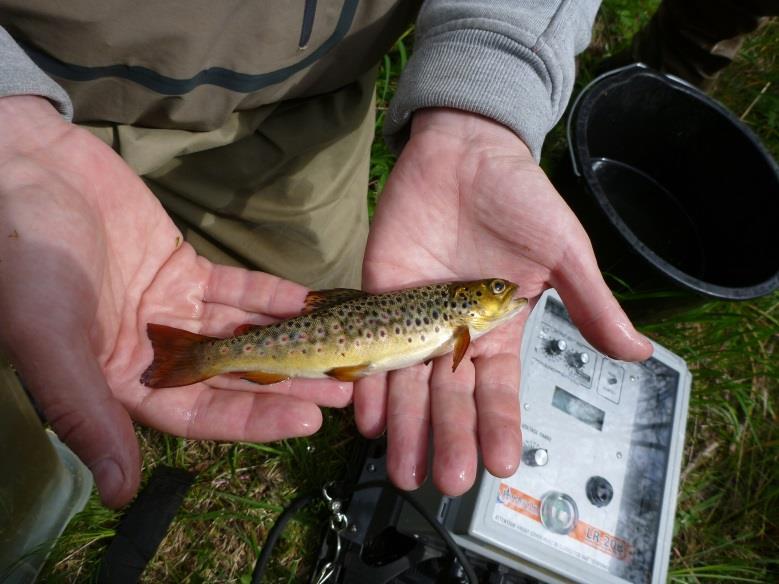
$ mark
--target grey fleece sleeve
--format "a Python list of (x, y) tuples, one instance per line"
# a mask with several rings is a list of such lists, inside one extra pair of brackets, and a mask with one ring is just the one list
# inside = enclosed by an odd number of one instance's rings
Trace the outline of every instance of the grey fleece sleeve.
[(592, 27), (600, 0), (426, 0), (417, 19), (415, 48), (399, 83), (398, 91), (391, 104), (385, 128), (385, 138), (392, 149), (399, 150), (407, 138), (411, 116), (415, 110), (430, 107), (448, 107), (481, 114), (507, 126), (521, 137), (538, 161), (545, 136), (561, 117), (572, 92), (575, 70), (574, 57), (589, 44)]
[(35, 95), (48, 98), (62, 115), (70, 121), (73, 115), (72, 103), (67, 94), (60, 86), (39, 69), (6, 31), (0, 26), (0, 97), (19, 95)]

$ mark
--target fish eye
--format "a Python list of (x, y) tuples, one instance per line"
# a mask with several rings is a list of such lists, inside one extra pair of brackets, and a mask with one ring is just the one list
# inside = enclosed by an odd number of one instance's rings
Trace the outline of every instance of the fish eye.
[(506, 289), (506, 285), (504, 281), (500, 280), (493, 280), (490, 285), (491, 287), (491, 291), (495, 294), (500, 294)]

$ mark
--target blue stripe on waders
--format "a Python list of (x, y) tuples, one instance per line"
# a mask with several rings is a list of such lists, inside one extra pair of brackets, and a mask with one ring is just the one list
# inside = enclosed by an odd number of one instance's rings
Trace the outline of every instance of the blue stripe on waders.
[(162, 75), (143, 66), (116, 65), (89, 67), (63, 62), (23, 43), (19, 43), (32, 60), (42, 69), (50, 75), (74, 81), (89, 81), (109, 77), (117, 77), (135, 82), (158, 93), (166, 95), (183, 95), (202, 85), (215, 85), (235, 92), (250, 93), (281, 82), (320, 59), (345, 37), (352, 24), (359, 0), (345, 0), (343, 8), (333, 34), (318, 48), (300, 61), (290, 66), (267, 73), (255, 74), (247, 74), (220, 67), (212, 67), (201, 71), (191, 78), (179, 79)]

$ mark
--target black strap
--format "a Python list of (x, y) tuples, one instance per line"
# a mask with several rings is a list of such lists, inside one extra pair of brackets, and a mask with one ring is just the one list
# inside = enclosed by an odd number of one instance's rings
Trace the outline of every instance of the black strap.
[(135, 584), (139, 579), (145, 567), (157, 550), (196, 475), (184, 470), (160, 465), (153, 472), (146, 486), (125, 513), (118, 526), (116, 535), (109, 546), (101, 564), (98, 576), (98, 584)]

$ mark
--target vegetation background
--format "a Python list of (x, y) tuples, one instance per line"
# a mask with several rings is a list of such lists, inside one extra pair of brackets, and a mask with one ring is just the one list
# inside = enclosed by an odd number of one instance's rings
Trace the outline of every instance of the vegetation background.
[[(776, 419), (779, 402), (779, 293), (756, 301), (737, 303), (714, 302), (691, 312), (643, 328), (644, 332), (686, 359), (694, 376), (669, 579), (673, 582), (779, 582), (779, 432)], [(139, 427), (136, 431), (142, 446), (145, 478), (160, 463), (198, 472), (196, 480), (159, 551), (145, 571), (142, 582), (224, 582), (248, 584), (257, 553), (279, 511), (298, 495), (342, 476), (359, 440), (349, 412), (329, 411), (322, 431), (311, 439), (288, 440), (270, 444), (228, 444), (187, 441)], [(738, 115), (760, 136), (776, 158), (779, 152), (779, 22), (770, 22), (751, 38), (717, 84), (713, 95)], [(121, 514), (103, 508), (94, 493), (84, 511), (73, 520), (51, 554), (40, 579), (45, 582), (86, 582), (94, 580), (99, 563)], [(591, 79), (595, 63), (623, 48), (656, 8), (658, 0), (605, 0), (599, 14), (591, 47), (581, 57), (577, 91)], [(276, 548), (268, 582), (305, 581), (318, 548), (324, 511), (313, 509), (302, 514), (290, 526)], [(411, 31), (384, 58), (378, 85), (377, 139), (373, 147), (369, 204), (372, 209), (394, 161), (380, 139), (384, 112), (411, 48)], [(545, 148), (545, 164), (561, 154), (565, 144), (561, 125), (551, 133)]]

